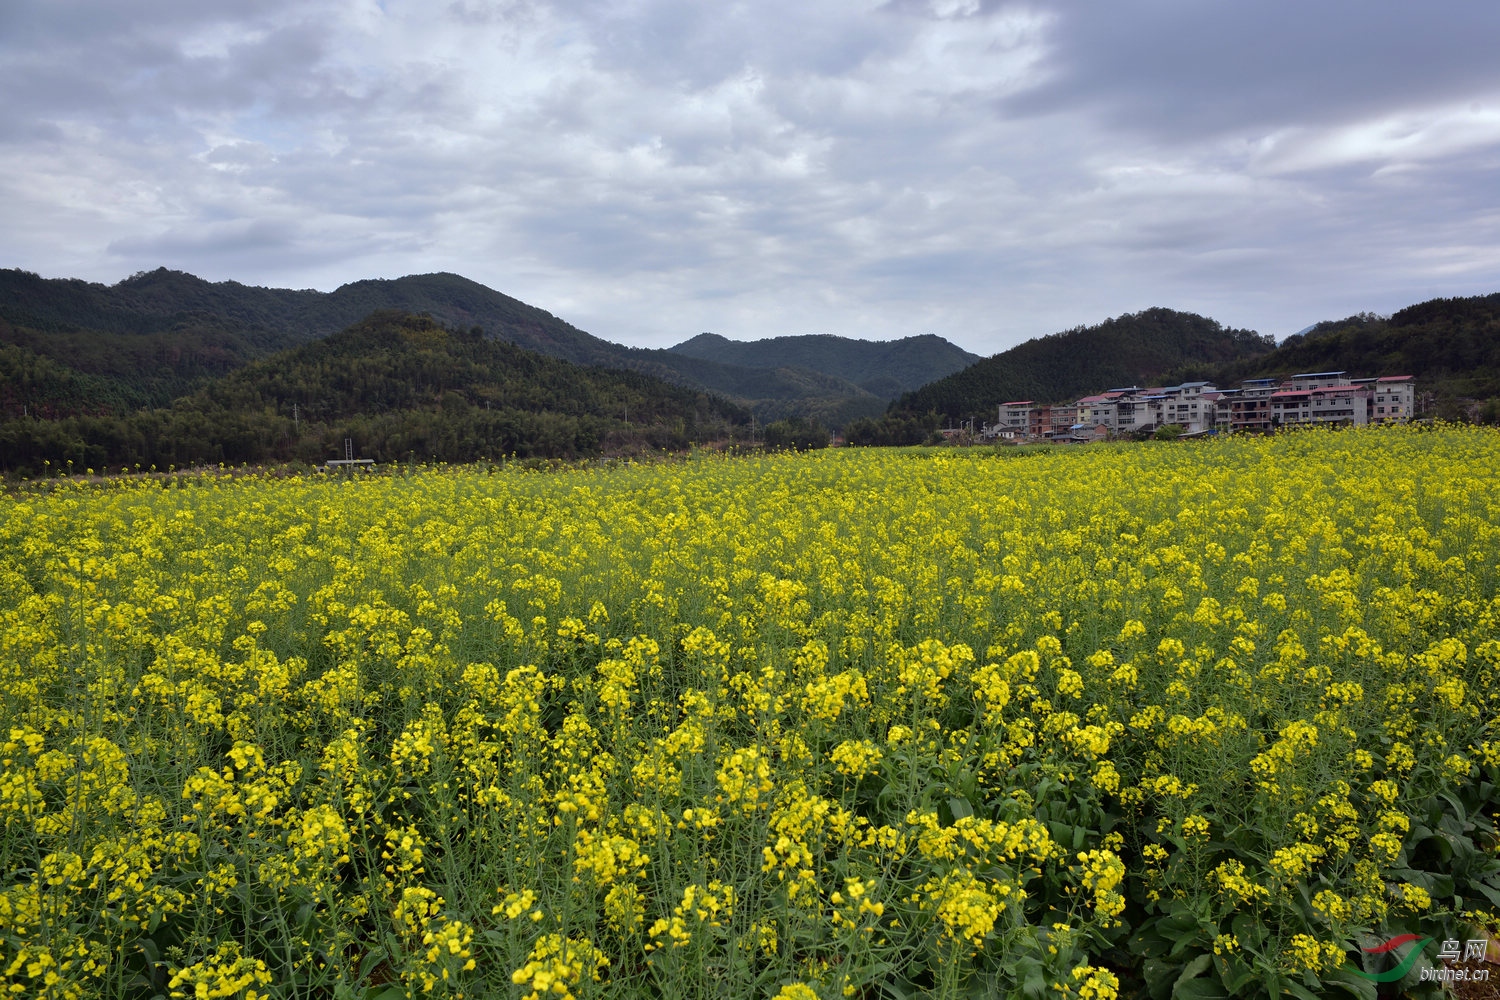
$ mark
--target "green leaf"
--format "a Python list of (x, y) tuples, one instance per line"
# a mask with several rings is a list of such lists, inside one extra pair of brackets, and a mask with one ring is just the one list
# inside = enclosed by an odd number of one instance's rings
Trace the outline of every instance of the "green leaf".
[(1170, 949), (1171, 942), (1161, 934), (1157, 926), (1160, 918), (1149, 918), (1130, 938), (1129, 946), (1131, 953), (1151, 957), (1163, 955)]
[(946, 801), (955, 821), (962, 818), (971, 817), (975, 814), (972, 804), (967, 799), (959, 797), (951, 797)]
[(1339, 969), (1323, 977), (1323, 982), (1337, 986), (1352, 994), (1360, 1000), (1378, 1000), (1378, 989), (1375, 983), (1343, 969)]
[(1050, 992), (1044, 971), (1040, 963), (1035, 958), (1023, 958), (1016, 962), (1016, 971), (1020, 980), (1020, 987), (1023, 995), (1040, 1000), (1049, 996)]
[(1325, 1000), (1297, 982), (1290, 980), (1286, 980), (1281, 984), (1284, 992), (1302, 1000)]
[(1159, 958), (1149, 958), (1142, 964), (1142, 974), (1146, 982), (1148, 992), (1154, 1000), (1166, 1000), (1171, 996), (1178, 971), (1176, 963)]
[[(1197, 956), (1185, 965), (1175, 980), (1171, 994), (1173, 998), (1193, 996), (1201, 996), (1201, 993), (1193, 992), (1199, 989), (1199, 984), (1212, 981), (1197, 978), (1210, 968), (1212, 956), (1208, 952)], [(1227, 995), (1221, 990), (1217, 995)]]
[(386, 957), (386, 952), (379, 948), (374, 948), (366, 954), (359, 964), (358, 978), (362, 980), (368, 977), (373, 971)]
[(1267, 932), (1263, 924), (1250, 914), (1242, 913), (1235, 917), (1231, 923), (1233, 933), (1240, 943), (1242, 948), (1259, 950), (1266, 940)]
[(1226, 989), (1213, 977), (1202, 977), (1180, 982), (1175, 986), (1171, 995), (1173, 1000), (1226, 1000), (1230, 995)]
[(1215, 964), (1220, 980), (1232, 995), (1239, 992), (1241, 988), (1257, 978), (1255, 970), (1238, 955), (1232, 953), (1215, 957)]
[(1500, 891), (1482, 883), (1474, 883), (1469, 887), (1477, 890), (1481, 893), (1494, 905), (1500, 906)]

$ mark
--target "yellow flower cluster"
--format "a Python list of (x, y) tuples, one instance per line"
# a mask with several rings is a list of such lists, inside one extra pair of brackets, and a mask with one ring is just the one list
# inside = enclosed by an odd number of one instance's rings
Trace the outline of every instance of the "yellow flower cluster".
[(0, 854), (0, 983), (9, 993), (83, 997), (146, 989), (183, 996), (354, 995), (395, 986), (414, 995), (563, 997), (685, 995), (861, 996), (923, 988), (945, 995), (1047, 987), (1068, 997), (1114, 998), (1113, 964), (1134, 933), (1191, 912), (1196, 936), (1182, 950), (1215, 976), (1326, 978), (1345, 961), (1336, 944), (1416, 916), (1438, 922), (1472, 886), (1408, 879), (1434, 821), (1460, 802), (1477, 830), (1493, 820), (1500, 771), (1500, 438), (1479, 429), (1374, 430), (1043, 453), (841, 450), (805, 455), (714, 456), (536, 472), (514, 467), (409, 470), (354, 479), (244, 474), (19, 486), (0, 496)]
[(171, 997), (193, 997), (197, 1000), (207, 1000), (211, 998), (242, 997), (246, 1000), (255, 1000), (264, 995), (256, 987), (269, 985), (272, 978), (264, 962), (244, 956), (237, 942), (224, 942), (217, 947), (213, 953), (190, 965), (174, 970), (168, 984)]
[(511, 977), (513, 983), (529, 989), (524, 1000), (543, 1000), (548, 997), (560, 1000), (575, 1000), (573, 991), (586, 977), (598, 982), (601, 971), (609, 966), (609, 960), (587, 939), (574, 939), (554, 933), (540, 935), (533, 945), (524, 965), (514, 971)]

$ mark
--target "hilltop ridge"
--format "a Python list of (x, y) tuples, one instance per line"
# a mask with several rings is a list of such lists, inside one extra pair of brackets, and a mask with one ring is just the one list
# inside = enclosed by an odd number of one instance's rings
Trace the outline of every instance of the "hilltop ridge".
[(140, 406), (161, 406), (217, 377), (276, 351), (325, 337), (381, 309), (423, 314), (456, 329), (480, 328), (485, 336), (574, 363), (640, 371), (698, 391), (715, 393), (752, 410), (764, 421), (790, 415), (818, 417), (832, 423), (883, 411), (888, 401), (930, 374), (957, 370), (974, 357), (937, 337), (909, 338), (868, 351), (849, 338), (836, 338), (838, 350), (807, 351), (804, 337), (774, 338), (747, 356), (716, 358), (692, 351), (632, 348), (596, 337), (547, 312), (464, 277), (444, 272), (351, 282), (327, 293), (208, 281), (183, 272), (159, 268), (109, 286), (72, 279), (46, 279), (22, 270), (0, 270), (0, 350), (9, 345), (7, 365), (30, 370), (34, 405), (51, 414), (121, 412)]
[(1033, 399), (1039, 402), (1058, 402), (1114, 386), (1151, 383), (1238, 359), (1269, 353), (1274, 347), (1272, 339), (1248, 330), (1227, 328), (1214, 320), (1195, 314), (1157, 307), (1031, 340), (905, 394), (889, 408), (893, 415), (909, 416), (930, 413), (956, 420), (966, 419), (1008, 400)]
[(50, 468), (156, 467), (296, 461), (314, 463), (342, 454), (345, 439), (352, 440), (360, 456), (385, 463), (413, 459), (458, 462), (511, 455), (555, 458), (675, 448), (745, 433), (750, 414), (718, 397), (671, 384), (644, 373), (584, 366), (483, 336), (481, 330), (450, 330), (429, 317), (381, 310), (341, 331), (245, 364), (163, 407), (143, 408), (121, 414), (78, 414), (46, 420), (26, 416), (0, 421), (0, 469), (33, 473)]

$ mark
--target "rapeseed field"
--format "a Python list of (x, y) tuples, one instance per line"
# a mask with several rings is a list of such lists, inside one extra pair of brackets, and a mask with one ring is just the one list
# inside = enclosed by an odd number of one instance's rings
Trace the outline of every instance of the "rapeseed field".
[[(0, 498), (0, 972), (11, 995), (56, 997), (677, 997), (818, 998), (1373, 995), (1390, 957), (1365, 950), (1406, 933), (1439, 940), (1492, 934), (1500, 901), (1495, 815), (1500, 803), (1500, 435), (1475, 429), (1377, 429), (1208, 442), (1014, 452), (849, 450), (553, 471), (465, 467), (353, 478), (212, 477), (31, 486)], [(1420, 991), (1419, 962), (1398, 988)]]

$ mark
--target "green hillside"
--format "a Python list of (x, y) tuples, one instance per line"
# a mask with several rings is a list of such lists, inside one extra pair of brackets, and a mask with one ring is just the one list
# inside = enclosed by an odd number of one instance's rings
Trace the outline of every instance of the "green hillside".
[(1466, 298), (1439, 298), (1404, 308), (1388, 318), (1367, 314), (1321, 323), (1305, 333), (1287, 338), (1275, 351), (1215, 367), (1210, 375), (1226, 387), (1246, 378), (1280, 377), (1297, 372), (1343, 370), (1357, 377), (1396, 374), (1415, 375), (1420, 391), (1429, 396), (1428, 411), (1450, 419), (1484, 419), (1493, 423), (1500, 405), (1500, 293)]
[(915, 336), (887, 342), (873, 342), (829, 335), (786, 336), (747, 342), (733, 341), (709, 332), (668, 349), (675, 353), (731, 365), (751, 367), (792, 367), (847, 379), (869, 394), (891, 398), (960, 370), (981, 359), (936, 335)]
[(110, 286), (63, 279), (44, 279), (24, 271), (0, 270), (0, 344), (8, 344), (83, 376), (93, 376), (94, 394), (20, 400), (0, 387), (0, 401), (58, 413), (116, 413), (142, 406), (162, 406), (214, 378), (274, 352), (324, 337), (384, 308), (426, 314), (454, 328), (481, 327), (488, 334), (532, 350), (584, 364), (610, 363), (624, 350), (578, 330), (546, 312), (455, 275), (432, 274), (387, 281), (360, 281), (327, 293), (253, 287), (233, 282), (210, 283), (186, 273), (157, 269)]
[[(574, 363), (631, 369), (700, 391), (716, 393), (752, 409), (763, 420), (809, 415), (831, 423), (879, 412), (898, 389), (867, 363), (846, 376), (831, 366), (761, 358), (748, 365), (674, 351), (629, 348), (597, 338), (544, 311), (458, 275), (442, 273), (353, 282), (328, 293), (255, 287), (232, 282), (212, 282), (165, 268), (138, 274), (111, 286), (70, 279), (46, 279), (21, 270), (0, 270), (0, 344), (21, 349), (9, 366), (34, 367), (33, 357), (51, 362), (50, 376), (21, 385), (0, 381), (0, 404), (6, 413), (38, 412), (55, 415), (122, 413), (140, 407), (160, 407), (217, 377), (278, 350), (320, 339), (380, 309), (426, 314), (449, 327), (484, 330), (485, 335)], [(897, 351), (895, 382), (909, 381), (921, 364)], [(857, 383), (873, 379), (882, 390), (872, 392)]]
[(892, 415), (938, 414), (955, 420), (988, 414), (1001, 402), (1024, 399), (1062, 403), (1109, 387), (1158, 383), (1172, 376), (1265, 354), (1273, 348), (1272, 340), (1250, 331), (1227, 328), (1209, 318), (1163, 308), (1155, 308), (1045, 337), (1034, 339), (903, 395), (891, 408)]
[[(748, 424), (749, 414), (713, 396), (669, 384), (642, 373), (585, 367), (484, 337), (478, 328), (454, 333), (428, 317), (382, 311), (327, 338), (269, 356), (212, 381), (169, 406), (118, 414), (83, 414), (48, 420), (25, 415), (0, 422), (0, 462), (6, 471), (34, 472), (72, 462), (75, 468), (256, 463), (295, 460), (314, 462), (341, 455), (344, 438), (353, 438), (361, 456), (387, 462), (411, 459), (462, 461), (513, 454), (563, 457), (648, 448), (675, 448), (728, 435)], [(27, 378), (65, 380), (42, 359), (23, 372)]]

